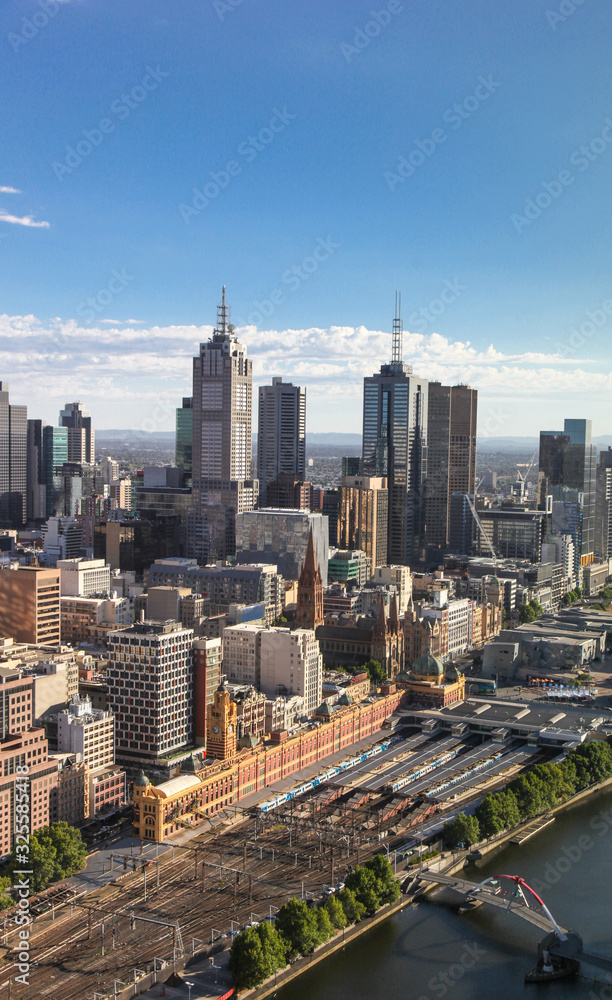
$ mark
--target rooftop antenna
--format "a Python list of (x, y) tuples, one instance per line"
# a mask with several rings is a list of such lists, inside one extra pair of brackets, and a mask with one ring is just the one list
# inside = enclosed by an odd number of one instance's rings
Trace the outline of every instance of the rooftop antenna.
[(226, 286), (222, 285), (222, 302), (217, 307), (217, 332), (223, 335), (230, 334), (233, 332), (234, 328), (230, 321), (230, 308), (226, 301)]
[(403, 325), (401, 317), (401, 292), (395, 292), (395, 315), (393, 320), (392, 339), (392, 364), (402, 364), (403, 356)]

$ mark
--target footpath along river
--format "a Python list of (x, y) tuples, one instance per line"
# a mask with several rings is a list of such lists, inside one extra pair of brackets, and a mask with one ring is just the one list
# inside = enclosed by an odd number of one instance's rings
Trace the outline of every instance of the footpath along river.
[[(523, 984), (524, 973), (533, 966), (541, 932), (518, 917), (484, 905), (468, 914), (460, 915), (442, 902), (458, 899), (444, 890), (425, 901), (408, 907), (277, 992), (277, 1000), (426, 1000), (447, 997), (457, 1000), (510, 1000), (523, 995), (535, 997), (545, 993), (549, 1000), (610, 1000), (612, 988), (578, 979), (539, 986)], [(520, 848), (509, 845), (488, 856), (485, 861), (465, 869), (465, 876), (476, 882), (492, 874), (520, 874), (542, 896), (559, 925), (577, 930), (583, 937), (586, 949), (612, 958), (612, 791), (605, 791), (558, 816), (555, 823)]]

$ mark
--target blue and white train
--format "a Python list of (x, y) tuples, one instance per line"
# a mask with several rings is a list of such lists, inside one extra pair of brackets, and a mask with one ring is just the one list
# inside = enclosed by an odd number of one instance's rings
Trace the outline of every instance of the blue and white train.
[(257, 806), (260, 813), (266, 813), (291, 800), (305, 794), (339, 774), (368, 760), (386, 750), (393, 745), (402, 741), (403, 737), (396, 735), (375, 746), (359, 755), (342, 762), (317, 775), (303, 784), (285, 792), (280, 793), (275, 797), (265, 801)]

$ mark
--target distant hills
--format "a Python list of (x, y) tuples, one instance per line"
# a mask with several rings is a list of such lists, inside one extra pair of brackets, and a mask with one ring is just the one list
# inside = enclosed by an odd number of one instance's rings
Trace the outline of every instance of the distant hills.
[[(160, 445), (173, 445), (175, 436), (174, 431), (160, 431), (148, 432), (135, 429), (106, 429), (97, 431), (96, 436), (97, 442), (121, 443), (132, 445), (139, 443), (154, 443)], [(506, 436), (479, 438), (477, 444), (478, 451), (482, 454), (495, 453), (520, 453), (537, 451), (539, 446), (539, 437)], [(352, 449), (361, 448), (361, 435), (356, 433), (344, 433), (325, 432), (323, 433), (307, 433), (307, 446), (347, 447)], [(592, 438), (598, 449), (604, 449), (612, 445), (612, 435), (604, 435)], [(253, 435), (255, 441), (257, 435)]]

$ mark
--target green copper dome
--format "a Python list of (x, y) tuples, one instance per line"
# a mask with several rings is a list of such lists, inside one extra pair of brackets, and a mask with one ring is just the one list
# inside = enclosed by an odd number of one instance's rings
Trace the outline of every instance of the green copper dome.
[(438, 677), (442, 678), (444, 674), (444, 668), (440, 659), (434, 656), (429, 651), (417, 658), (411, 668), (410, 672), (413, 677)]

